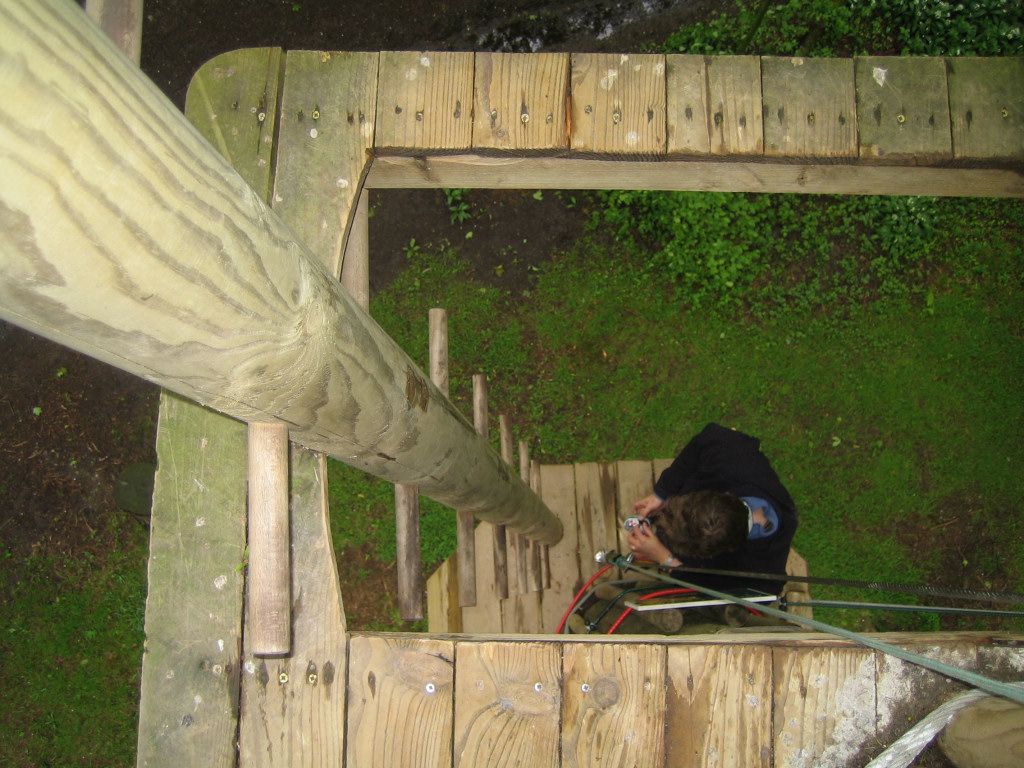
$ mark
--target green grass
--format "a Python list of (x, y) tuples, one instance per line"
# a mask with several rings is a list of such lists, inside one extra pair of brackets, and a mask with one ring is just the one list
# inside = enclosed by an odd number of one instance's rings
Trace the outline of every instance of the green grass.
[(0, 633), (0, 673), (4, 686), (3, 705), (0, 709), (0, 766), (126, 766), (134, 764), (146, 580), (146, 535), (141, 529), (134, 529), (120, 537), (130, 545), (101, 558), (87, 555), (75, 562), (34, 557), (20, 564), (20, 580), (3, 601), (4, 624)]

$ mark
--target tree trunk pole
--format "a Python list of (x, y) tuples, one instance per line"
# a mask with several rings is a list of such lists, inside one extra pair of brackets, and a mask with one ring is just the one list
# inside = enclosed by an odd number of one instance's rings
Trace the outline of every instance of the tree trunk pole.
[(0, 317), (246, 422), (279, 420), (289, 425), (292, 440), (395, 483), (411, 483), (439, 502), (552, 543), (562, 537), (561, 523), (524, 484), (513, 478), (499, 458), (396, 344), (379, 328), (222, 158), (157, 90), (74, 5), (58, 0), (10, 0), (0, 16), (0, 68), (6, 93), (0, 111)]

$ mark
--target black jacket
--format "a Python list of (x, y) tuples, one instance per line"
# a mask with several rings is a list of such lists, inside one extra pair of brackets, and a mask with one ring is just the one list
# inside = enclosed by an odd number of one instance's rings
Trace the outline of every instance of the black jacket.
[[(790, 546), (798, 524), (796, 505), (759, 447), (760, 439), (712, 423), (708, 425), (686, 445), (676, 459), (660, 476), (653, 489), (662, 498), (702, 490), (723, 491), (739, 496), (757, 496), (771, 502), (779, 516), (779, 530), (766, 539), (747, 540), (739, 549), (704, 560), (688, 558), (684, 560), (685, 565), (721, 569), (784, 574)], [(783, 582), (680, 573), (681, 577), (688, 581), (727, 591), (748, 587), (775, 594), (781, 590)]]

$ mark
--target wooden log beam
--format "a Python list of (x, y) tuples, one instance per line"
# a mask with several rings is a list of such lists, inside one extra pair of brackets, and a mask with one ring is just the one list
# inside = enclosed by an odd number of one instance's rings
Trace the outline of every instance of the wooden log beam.
[(6, 96), (0, 115), (0, 269), (0, 317), (244, 421), (279, 420), (290, 425), (292, 440), (392, 482), (412, 483), (442, 503), (553, 542), (561, 537), (561, 525), (526, 485), (512, 477), (500, 459), (385, 332), (362, 311), (334, 278), (170, 103), (72, 4), (13, 0), (0, 19), (0, 64)]
[(1024, 173), (1020, 168), (906, 167), (752, 159), (739, 161), (685, 158), (643, 160), (583, 157), (517, 157), (470, 154), (448, 155), (423, 154), (415, 156), (375, 156), (365, 181), (372, 188), (609, 189), (677, 191), (774, 192), (813, 194), (890, 195), (921, 195), (983, 197), (1024, 197)]
[(249, 550), (248, 597), (250, 608), (249, 628), (252, 652), (257, 656), (285, 656), (290, 650), (291, 629), (290, 612), (290, 564), (288, 431), (286, 425), (275, 422), (253, 422), (248, 427), (248, 546)]

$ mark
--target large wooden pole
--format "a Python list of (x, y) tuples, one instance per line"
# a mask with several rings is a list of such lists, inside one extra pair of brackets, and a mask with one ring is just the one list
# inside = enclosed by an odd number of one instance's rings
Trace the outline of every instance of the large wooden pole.
[(502, 461), (382, 329), (366, 315), (279, 219), (155, 88), (73, 4), (52, 0), (10, 0), (0, 16), (0, 74), (5, 90), (0, 116), (0, 317), (244, 421), (285, 421), (293, 440), (392, 482), (413, 484), (442, 503), (553, 543), (561, 537), (561, 523), (526, 486), (511, 475)]

